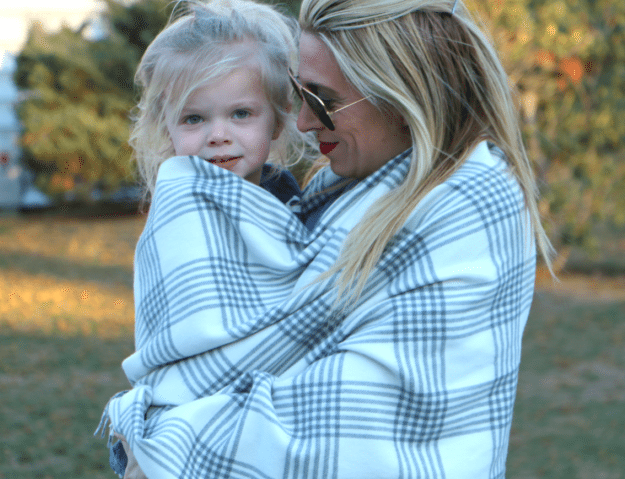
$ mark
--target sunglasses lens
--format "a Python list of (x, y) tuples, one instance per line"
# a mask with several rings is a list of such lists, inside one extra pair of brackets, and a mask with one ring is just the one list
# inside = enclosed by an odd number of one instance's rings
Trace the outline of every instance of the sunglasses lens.
[(302, 89), (302, 93), (306, 102), (313, 112), (322, 123), (330, 130), (334, 130), (334, 125), (331, 119), (327, 113), (325, 106), (321, 101), (321, 100)]
[(301, 100), (306, 102), (309, 107), (315, 115), (322, 123), (325, 126), (332, 131), (335, 129), (334, 125), (322, 101), (314, 95), (302, 88), (297, 81), (293, 77), (289, 69), (289, 77), (293, 87), (298, 96)]

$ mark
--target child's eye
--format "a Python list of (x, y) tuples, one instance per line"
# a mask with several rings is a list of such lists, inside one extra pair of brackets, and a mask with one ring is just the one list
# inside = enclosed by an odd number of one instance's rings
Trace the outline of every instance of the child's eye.
[(249, 110), (243, 109), (238, 109), (233, 112), (233, 115), (232, 115), (234, 119), (244, 119), (248, 118), (251, 114)]
[(183, 124), (194, 125), (202, 122), (203, 118), (199, 115), (189, 115), (183, 118)]

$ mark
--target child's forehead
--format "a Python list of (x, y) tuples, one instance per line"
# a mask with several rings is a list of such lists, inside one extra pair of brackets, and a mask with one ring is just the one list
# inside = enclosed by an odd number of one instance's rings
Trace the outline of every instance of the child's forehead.
[(206, 85), (215, 84), (227, 81), (234, 72), (244, 70), (247, 76), (259, 82), (260, 86), (270, 101), (275, 88), (271, 84), (276, 72), (269, 69), (263, 60), (263, 56), (254, 47), (255, 42), (246, 41), (225, 45), (219, 45), (214, 48), (202, 48), (202, 55), (198, 52), (182, 55), (170, 64), (171, 74), (164, 97), (165, 103), (169, 111), (181, 111), (196, 91)]
[[(196, 72), (189, 75), (182, 75), (169, 85), (166, 103), (175, 110), (180, 110), (187, 106), (189, 102), (195, 101), (196, 95), (207, 87), (212, 88), (221, 88), (230, 86), (230, 89), (243, 94), (242, 85), (246, 85), (246, 89), (251, 88), (251, 91), (263, 91), (265, 96), (269, 99), (269, 94), (262, 76), (259, 65), (253, 62), (244, 62), (213, 70), (209, 74), (203, 75)], [(197, 65), (196, 68), (201, 69), (212, 65)]]
[(205, 87), (212, 88), (224, 88), (232, 90), (251, 89), (256, 91), (261, 90), (266, 90), (261, 73), (255, 65), (241, 64), (219, 72), (209, 78), (199, 80), (191, 85), (190, 94), (197, 90)]
[(207, 75), (197, 75), (194, 80), (190, 82), (188, 90), (194, 90), (203, 86), (227, 83), (231, 82), (235, 76), (240, 78), (244, 78), (251, 82), (262, 85), (262, 88), (265, 89), (265, 82), (262, 70), (259, 64), (253, 61), (244, 61), (225, 64), (208, 64), (201, 67), (206, 69)]
[(182, 77), (193, 78), (195, 82), (204, 79), (208, 81), (217, 80), (227, 76), (234, 71), (240, 69), (246, 69), (258, 73), (262, 75), (262, 60), (255, 54), (250, 42), (245, 43), (238, 43), (225, 48), (206, 49), (205, 54), (195, 55), (183, 55), (177, 65), (172, 65), (173, 68), (178, 70), (179, 74), (178, 76), (174, 70), (173, 78)]

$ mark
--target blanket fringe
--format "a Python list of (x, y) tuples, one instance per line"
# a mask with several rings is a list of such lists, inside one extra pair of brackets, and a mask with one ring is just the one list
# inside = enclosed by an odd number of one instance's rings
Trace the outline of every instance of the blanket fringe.
[(128, 390), (125, 390), (118, 393), (111, 397), (107, 403), (102, 414), (99, 424), (94, 433), (94, 436), (98, 436), (99, 433), (101, 438), (105, 438), (105, 432), (108, 425), (109, 428), (109, 434), (107, 444), (109, 450), (112, 445), (112, 439), (114, 436), (114, 431), (110, 421), (109, 408), (111, 401), (122, 396), (128, 392)]

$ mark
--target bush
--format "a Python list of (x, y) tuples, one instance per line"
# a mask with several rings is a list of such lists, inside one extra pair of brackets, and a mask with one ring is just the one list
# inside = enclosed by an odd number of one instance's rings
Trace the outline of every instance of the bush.
[(542, 194), (540, 208), (548, 222), (546, 226), (551, 238), (561, 254), (559, 264), (563, 265), (572, 246), (593, 249), (597, 243), (594, 227), (598, 224), (622, 225), (625, 221), (625, 50), (625, 3), (611, 0), (509, 0), (505, 2), (491, 0), (487, 2), (475, 1), (475, 7), (487, 21), (513, 83), (518, 89), (523, 128), (531, 159), (536, 163)]
[(166, 22), (171, 7), (166, 7), (167, 2), (159, 0), (147, 0), (128, 6), (113, 0), (107, 0), (103, 19), (109, 30), (106, 38), (91, 40), (85, 34), (87, 23), (75, 31), (66, 27), (55, 33), (46, 33), (37, 25), (32, 26), (25, 46), (17, 60), (18, 66), (15, 76), (18, 87), (26, 92), (17, 110), (24, 129), (21, 139), (25, 162), (35, 174), (35, 182), (40, 189), (60, 201), (74, 200), (83, 201), (91, 199), (95, 189), (106, 194), (114, 191), (122, 184), (132, 182), (131, 150), (128, 144), (129, 124), (129, 113), (135, 102), (133, 75), (143, 51)]
[[(486, 0), (469, 0), (471, 6), (485, 21), (501, 54), (513, 84), (517, 89), (523, 129), (531, 159), (535, 162), (542, 192), (540, 208), (547, 221), (547, 230), (564, 260), (572, 246), (591, 248), (596, 244), (595, 224), (625, 224), (625, 97), (625, 3), (611, 0)], [(34, 26), (18, 59), (17, 84), (28, 93), (19, 110), (24, 127), (22, 142), (28, 163), (37, 175), (37, 184), (46, 192), (60, 198), (88, 198), (94, 187), (110, 192), (123, 182), (132, 181), (131, 152), (127, 143), (129, 122), (128, 113), (136, 99), (133, 87), (133, 74), (143, 51), (165, 23), (172, 6), (165, 0), (144, 0), (128, 5), (119, 0), (106, 0), (105, 21), (111, 34), (103, 40), (88, 40), (81, 29), (74, 31), (66, 28), (50, 35)], [(284, 5), (287, 12), (296, 15), (300, 1), (276, 2)]]

